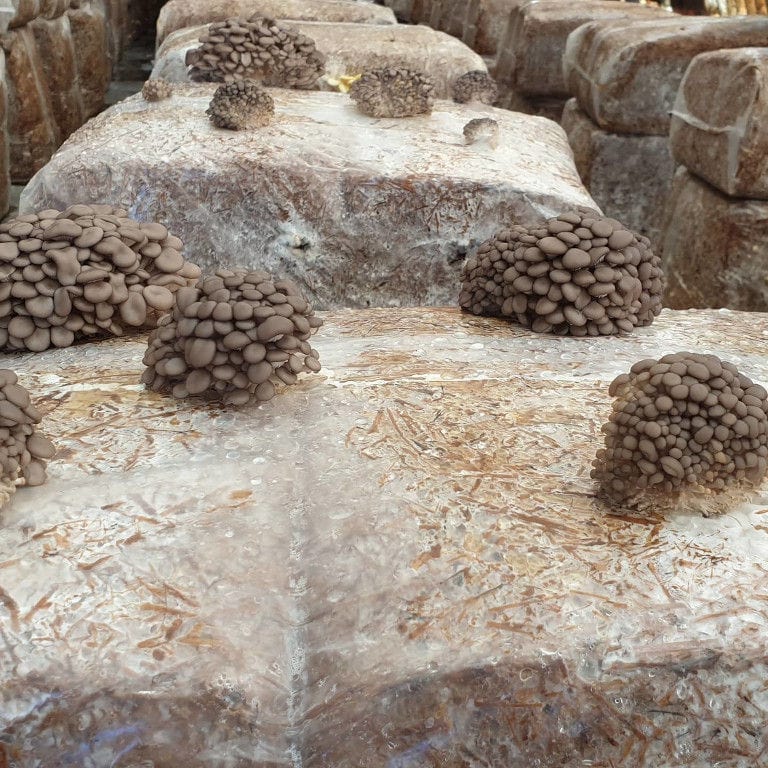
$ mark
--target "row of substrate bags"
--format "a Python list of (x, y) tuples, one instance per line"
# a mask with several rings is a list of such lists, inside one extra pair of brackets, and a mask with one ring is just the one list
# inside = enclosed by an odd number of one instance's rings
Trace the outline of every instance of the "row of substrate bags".
[(734, 309), (766, 311), (768, 307), (768, 109), (768, 47), (712, 51), (695, 57), (686, 71), (672, 111), (670, 138), (672, 153), (678, 169), (673, 183), (662, 242), (668, 280), (667, 303), (674, 308), (725, 306)]
[(668, 197), (674, 173), (674, 162), (669, 147), (670, 116), (679, 85), (690, 62), (699, 52), (758, 45), (768, 39), (768, 20), (756, 17), (722, 19), (703, 17), (670, 17), (643, 21), (603, 21), (583, 25), (569, 36), (563, 61), (567, 89), (575, 96), (566, 105), (563, 119), (581, 175), (592, 195), (605, 211), (659, 243), (664, 229)]

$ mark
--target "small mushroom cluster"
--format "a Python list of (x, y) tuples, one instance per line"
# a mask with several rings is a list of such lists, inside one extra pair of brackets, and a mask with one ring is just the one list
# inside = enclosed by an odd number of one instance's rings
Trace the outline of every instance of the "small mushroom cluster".
[(499, 94), (497, 85), (493, 77), (483, 70), (473, 70), (462, 75), (455, 80), (452, 87), (453, 100), (458, 103), (466, 103), (477, 102), (488, 105), (494, 104), (498, 99)]
[(389, 67), (371, 70), (365, 73), (351, 85), (349, 92), (357, 107), (364, 114), (379, 118), (399, 118), (431, 113), (433, 106), (433, 94), (435, 87), (433, 80), (425, 74), (403, 67)]
[(161, 78), (155, 78), (146, 81), (142, 88), (142, 96), (146, 102), (155, 102), (167, 99), (173, 94), (173, 88), (171, 83)]
[(0, 505), (6, 503), (15, 491), (17, 485), (22, 483), (33, 487), (46, 482), (45, 461), (53, 457), (55, 449), (52, 443), (46, 438), (35, 432), (35, 425), (41, 421), (41, 414), (31, 402), (29, 394), (23, 386), (19, 385), (16, 374), (12, 370), (0, 369)]
[[(598, 451), (591, 476), (598, 481), (601, 496), (618, 507), (673, 506), (683, 492), (716, 496), (726, 491), (747, 489), (763, 480), (768, 466), (768, 394), (762, 386), (755, 384), (732, 364), (711, 355), (682, 352), (636, 363), (628, 374), (619, 375), (610, 386), (609, 393), (616, 398), (609, 422), (604, 425), (605, 448)], [(704, 512), (719, 508), (715, 504), (703, 508)]]
[(198, 82), (221, 82), (230, 83), (240, 79), (256, 80), (267, 86), (301, 89), (316, 89), (324, 71), (325, 57), (316, 47), (313, 40), (291, 28), (268, 18), (257, 16), (248, 19), (234, 18), (210, 24), (206, 33), (200, 37), (200, 47), (188, 51), (185, 62), (190, 67), (189, 74), (191, 80)]
[(660, 260), (651, 249), (648, 239), (629, 230), (616, 220), (588, 211), (566, 213), (548, 221), (543, 227), (529, 230), (518, 225), (501, 231), (484, 243), (465, 263), (459, 302), (462, 308), (475, 314), (513, 317), (522, 325), (536, 332), (592, 336), (632, 332), (634, 327), (649, 325), (661, 310), (663, 282)]
[(219, 128), (234, 130), (244, 130), (264, 127), (270, 123), (274, 116), (275, 108), (273, 99), (266, 90), (260, 87), (254, 80), (239, 80), (232, 83), (223, 84), (217, 88), (206, 112), (212, 124)]
[(499, 127), (497, 121), (491, 118), (485, 117), (483, 118), (475, 118), (466, 123), (463, 129), (463, 133), (466, 145), (472, 144), (487, 143), (490, 147), (494, 149), (498, 146), (499, 136)]
[(171, 392), (177, 398), (200, 395), (220, 400), (229, 405), (243, 405), (253, 397), (266, 402), (276, 394), (275, 383), (294, 384), (299, 373), (320, 371), (319, 355), (308, 342), (311, 335), (322, 323), (294, 284), (287, 280), (274, 280), (265, 271), (222, 270), (200, 280), (197, 287), (179, 290), (173, 313), (162, 318), (150, 336), (144, 363), (147, 367), (141, 379), (153, 391)]
[(158, 316), (173, 307), (175, 291), (192, 284), (201, 276), (199, 268), (185, 260), (181, 254), (182, 242), (159, 223), (140, 223), (128, 218), (124, 210), (105, 205), (75, 205), (62, 212), (51, 210), (17, 216), (0, 225), (0, 348), (41, 352), (50, 347), (67, 347), (77, 339), (108, 334), (122, 335), (126, 326), (136, 328), (154, 325)]

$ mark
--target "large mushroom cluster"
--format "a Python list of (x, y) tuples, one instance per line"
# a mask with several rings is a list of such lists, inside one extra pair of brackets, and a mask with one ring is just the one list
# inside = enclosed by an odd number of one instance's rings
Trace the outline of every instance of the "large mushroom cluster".
[(322, 323), (294, 284), (287, 280), (274, 280), (265, 271), (221, 270), (201, 280), (197, 287), (180, 290), (172, 313), (161, 319), (156, 330), (151, 334), (144, 362), (147, 367), (142, 377), (143, 382), (154, 391), (170, 392), (177, 398), (199, 395), (221, 400), (230, 405), (243, 405), (253, 397), (263, 402), (275, 396), (275, 383), (294, 384), (299, 373), (320, 371), (319, 355), (309, 344), (309, 337)]
[(387, 67), (367, 71), (351, 85), (349, 92), (358, 109), (366, 115), (379, 118), (399, 118), (431, 113), (433, 106), (434, 81), (426, 74), (403, 67)]
[(267, 91), (251, 80), (239, 80), (232, 83), (223, 84), (217, 88), (206, 112), (212, 124), (219, 128), (234, 130), (244, 130), (264, 127), (270, 123), (274, 116), (274, 101)]
[(727, 491), (748, 489), (763, 480), (768, 466), (768, 392), (728, 363), (712, 355), (683, 352), (638, 362), (612, 382), (609, 393), (616, 398), (610, 420), (603, 427), (606, 447), (598, 451), (592, 475), (598, 482), (601, 495), (617, 507), (673, 506), (685, 492), (710, 498), (701, 506), (704, 512), (719, 511), (717, 496)]
[(175, 291), (193, 284), (200, 276), (200, 269), (183, 258), (181, 241), (159, 223), (140, 223), (129, 218), (124, 210), (105, 205), (75, 205), (62, 212), (51, 210), (17, 216), (0, 225), (0, 348), (41, 352), (50, 347), (67, 347), (77, 339), (107, 335), (122, 335), (126, 329), (153, 326), (159, 316), (173, 307)]
[(46, 480), (45, 461), (53, 457), (56, 450), (50, 441), (36, 432), (34, 427), (41, 421), (41, 414), (31, 401), (28, 391), (18, 383), (17, 375), (12, 370), (0, 369), (0, 505), (6, 503), (19, 484), (30, 486), (40, 485)]
[(198, 82), (221, 82), (230, 83), (240, 79), (256, 80), (267, 86), (301, 89), (316, 89), (324, 71), (325, 57), (316, 47), (313, 40), (293, 29), (274, 20), (256, 15), (248, 19), (234, 18), (210, 24), (200, 39), (201, 46), (187, 52), (185, 63), (189, 68), (189, 79)]
[(475, 314), (511, 317), (536, 332), (592, 336), (632, 332), (634, 327), (649, 325), (662, 309), (663, 277), (659, 259), (652, 250), (648, 239), (629, 230), (616, 220), (588, 211), (566, 213), (548, 221), (543, 227), (530, 230), (517, 225), (501, 231), (480, 246), (465, 264), (459, 302), (462, 308)]

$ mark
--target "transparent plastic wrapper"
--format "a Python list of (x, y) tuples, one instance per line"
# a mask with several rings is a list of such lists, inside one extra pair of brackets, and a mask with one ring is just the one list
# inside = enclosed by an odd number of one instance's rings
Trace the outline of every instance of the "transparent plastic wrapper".
[(384, 0), (382, 4), (393, 10), (394, 13), (398, 21), (408, 23), (412, 22), (417, 24), (418, 20), (413, 15), (414, 0)]
[(601, 129), (579, 107), (576, 99), (570, 99), (564, 107), (562, 125), (568, 137), (581, 178), (588, 190), (607, 215), (616, 218), (631, 229), (650, 238), (655, 246), (659, 243), (667, 210), (667, 202), (675, 170), (668, 137), (662, 136), (615, 133)]
[(671, 122), (670, 141), (676, 161), (726, 194), (737, 197), (768, 199), (768, 48), (744, 48), (706, 53), (695, 57), (688, 68), (678, 91)]
[(665, 305), (677, 308), (725, 306), (739, 310), (768, 311), (768, 284), (766, 280), (766, 254), (768, 250), (768, 200), (730, 198), (681, 166), (676, 173), (667, 204), (667, 211), (660, 249), (668, 283), (665, 298)]
[(464, 27), (463, 41), (473, 49), (483, 56), (493, 56), (497, 54), (501, 36), (504, 32), (505, 24), (511, 9), (516, 6), (519, 0), (467, 0)]
[(453, 765), (529, 768), (534, 765), (608, 765), (754, 768), (768, 747), (764, 721), (766, 677), (765, 498), (737, 507), (725, 516), (613, 517), (596, 501), (589, 470), (612, 407), (607, 384), (641, 358), (658, 358), (690, 338), (762, 383), (768, 380), (767, 316), (723, 311), (663, 312), (653, 326), (627, 337), (581, 340), (530, 335), (503, 321), (423, 308), (332, 312), (316, 339), (324, 370), (290, 387), (267, 405), (228, 409), (146, 393), (138, 384), (145, 340), (116, 340), (12, 360), (44, 413), (44, 425), (59, 447), (44, 487), (20, 490), (0, 514), (0, 761), (22, 768), (57, 765), (174, 768), (270, 766), (353, 767)]
[(540, 97), (544, 96), (566, 98), (570, 95), (563, 78), (562, 59), (568, 35), (583, 23), (609, 19), (644, 20), (657, 16), (668, 17), (668, 13), (658, 8), (606, 0), (583, 0), (575, 3), (570, 0), (518, 0), (510, 9), (499, 48), (495, 73), (497, 79), (523, 95)]
[(355, 0), (238, 0), (234, 3), (230, 0), (192, 0), (171, 0), (162, 6), (158, 17), (156, 40), (158, 47), (169, 34), (180, 29), (223, 20), (234, 17), (250, 18), (253, 14), (281, 20), (295, 20), (376, 24), (390, 25), (397, 23), (392, 10), (372, 3), (362, 3)]
[(768, 37), (768, 18), (712, 18), (672, 16), (655, 20), (626, 22), (622, 21), (593, 22), (580, 27), (569, 36), (563, 60), (565, 82), (571, 94), (577, 98), (579, 105), (600, 127), (617, 132), (662, 135), (667, 135), (678, 88), (688, 65), (697, 54), (713, 50), (764, 45)]
[[(317, 22), (285, 22), (287, 26), (312, 39), (318, 49), (326, 58), (326, 70), (331, 77), (343, 74), (360, 74), (370, 69), (403, 66), (423, 72), (435, 80), (435, 98), (450, 99), (452, 82), (468, 71), (487, 69), (483, 58), (455, 38), (424, 26), (353, 24)], [(152, 73), (152, 77), (161, 77), (172, 82), (189, 82), (186, 52), (199, 47), (199, 38), (206, 30), (205, 26), (182, 29), (169, 35), (158, 49)]]
[(105, 41), (106, 23), (102, 10), (88, 2), (54, 18), (39, 18), (33, 23), (9, 30), (4, 36), (3, 47), (5, 54), (4, 87), (7, 92), (7, 135), (10, 177), (14, 183), (25, 182), (46, 163), (65, 139), (101, 108), (108, 87), (111, 67)]
[[(456, 299), (465, 253), (495, 232), (503, 221), (531, 225), (568, 210), (595, 205), (580, 182), (564, 132), (553, 122), (488, 107), (476, 108), (445, 101), (436, 102), (432, 114), (404, 119), (374, 119), (361, 114), (347, 94), (269, 89), (275, 101), (275, 120), (267, 127), (251, 131), (229, 131), (213, 128), (205, 114), (216, 84), (176, 86), (172, 97), (152, 105), (135, 96), (105, 111), (70, 139), (24, 191), (20, 209), (27, 211), (91, 201), (122, 203), (134, 219), (162, 222), (185, 243), (185, 257), (205, 269), (236, 265), (263, 269), (293, 279), (316, 308), (377, 305), (452, 304)], [(499, 147), (464, 144), (463, 127), (480, 114), (498, 121)]]

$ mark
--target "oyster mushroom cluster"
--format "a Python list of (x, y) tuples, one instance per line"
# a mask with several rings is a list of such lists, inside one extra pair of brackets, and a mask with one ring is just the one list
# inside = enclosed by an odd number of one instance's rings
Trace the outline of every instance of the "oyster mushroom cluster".
[(64, 211), (50, 210), (18, 216), (0, 224), (0, 347), (9, 350), (43, 351), (50, 347), (67, 347), (79, 339), (108, 335), (122, 335), (126, 329), (153, 326), (159, 316), (173, 307), (175, 291), (193, 284), (200, 276), (200, 269), (183, 258), (181, 241), (159, 223), (140, 223), (129, 218), (124, 210), (105, 205), (75, 205)]
[(454, 81), (452, 88), (453, 100), (458, 103), (466, 103), (477, 102), (488, 105), (494, 104), (498, 99), (498, 87), (493, 77), (483, 70), (475, 70), (463, 74)]
[(147, 387), (157, 392), (169, 392), (178, 399), (198, 395), (220, 400), (229, 405), (243, 405), (253, 397), (266, 402), (276, 394), (275, 384), (294, 384), (299, 373), (320, 371), (319, 355), (309, 344), (309, 338), (322, 323), (294, 284), (287, 280), (274, 280), (267, 272), (239, 270), (220, 270), (202, 279), (197, 287), (180, 290), (172, 313), (162, 318), (150, 336), (144, 363), (147, 367), (141, 379)]
[(170, 98), (173, 92), (173, 88), (171, 83), (161, 78), (155, 78), (146, 81), (143, 86), (141, 93), (145, 101), (152, 102), (156, 102)]
[(430, 77), (420, 72), (403, 67), (389, 67), (370, 70), (365, 73), (350, 86), (349, 94), (361, 112), (372, 117), (385, 118), (399, 118), (431, 113), (433, 105), (434, 82)]
[(768, 467), (768, 392), (728, 363), (712, 355), (681, 352), (635, 363), (629, 374), (619, 375), (610, 386), (609, 393), (616, 398), (610, 420), (603, 427), (606, 447), (598, 451), (591, 476), (598, 481), (601, 496), (614, 505), (637, 508), (674, 506), (684, 492), (709, 498), (702, 506), (703, 512), (722, 511), (728, 504), (727, 491), (749, 490), (764, 478)]
[(274, 116), (275, 108), (273, 99), (266, 90), (260, 87), (254, 80), (239, 80), (234, 82), (222, 85), (217, 88), (206, 112), (212, 124), (219, 128), (234, 130), (244, 130), (264, 127), (270, 123)]
[(38, 486), (45, 482), (45, 461), (53, 457), (56, 450), (50, 441), (36, 432), (35, 426), (41, 421), (41, 414), (31, 401), (28, 391), (18, 383), (17, 375), (12, 370), (0, 369), (0, 505), (5, 504), (13, 493), (18, 485)]
[(240, 79), (256, 80), (267, 86), (301, 89), (315, 89), (324, 71), (325, 57), (316, 47), (312, 39), (285, 25), (258, 15), (248, 19), (234, 18), (210, 24), (206, 33), (200, 37), (200, 46), (187, 52), (185, 63), (189, 68), (189, 79), (198, 82), (221, 82), (230, 83)]
[(501, 231), (484, 243), (465, 263), (459, 302), (462, 308), (475, 314), (511, 317), (536, 332), (590, 336), (629, 333), (637, 326), (648, 326), (662, 309), (663, 276), (659, 259), (652, 250), (648, 238), (632, 232), (617, 221), (589, 211), (577, 213), (565, 213), (546, 222), (542, 227), (529, 230), (517, 225)]

